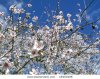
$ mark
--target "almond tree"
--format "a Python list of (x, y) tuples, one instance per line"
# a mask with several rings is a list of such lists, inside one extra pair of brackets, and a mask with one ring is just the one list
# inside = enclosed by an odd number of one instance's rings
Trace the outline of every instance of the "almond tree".
[[(46, 24), (44, 25), (39, 24), (39, 17), (35, 15), (31, 19), (31, 13), (27, 12), (24, 8), (19, 8), (15, 7), (19, 4), (14, 4), (10, 6), (9, 10), (11, 12), (9, 16), (5, 16), (4, 12), (0, 12), (0, 16), (2, 20), (0, 23), (0, 73), (3, 74), (26, 74), (24, 73), (31, 74), (96, 74), (95, 70), (94, 69), (94, 63), (97, 68), (99, 68), (100, 66), (100, 62), (97, 66), (92, 58), (92, 60), (90, 59), (97, 54), (100, 55), (100, 37), (99, 39), (100, 31), (95, 30), (97, 29), (96, 24), (100, 19), (100, 18), (93, 22), (88, 22), (85, 17), (84, 13), (90, 6), (93, 2), (95, 0), (92, 0), (88, 6), (82, 11), (80, 9), (80, 13), (76, 15), (77, 19), (72, 19), (71, 16), (75, 16), (68, 13), (67, 12), (65, 17), (63, 14), (63, 11), (60, 10), (60, 1), (58, 0), (57, 5), (57, 9), (51, 13), (48, 12), (48, 10), (44, 12), (47, 14), (49, 18), (44, 22), (42, 22)], [(85, 29), (86, 26), (91, 26), (90, 28), (92, 27), (95, 34), (95, 39), (89, 38), (90, 37), (86, 34), (81, 33), (79, 30)], [(29, 8), (33, 5), (31, 3), (27, 3), (27, 8)], [(79, 23), (75, 26), (74, 24), (75, 22)], [(84, 24), (82, 23), (85, 22)]]

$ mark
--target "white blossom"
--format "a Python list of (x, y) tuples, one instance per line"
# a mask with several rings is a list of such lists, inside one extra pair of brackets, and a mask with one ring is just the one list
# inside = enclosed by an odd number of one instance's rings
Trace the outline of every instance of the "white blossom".
[(31, 74), (29, 75), (34, 75), (38, 74), (36, 70), (37, 69), (32, 68), (32, 71), (28, 72)]
[(4, 34), (0, 32), (0, 41), (1, 41), (6, 37), (3, 35)]
[(4, 16), (4, 12), (0, 12), (0, 16)]
[(62, 19), (64, 17), (61, 15), (57, 15), (56, 18), (58, 19)]
[(28, 3), (30, 4), (27, 4), (28, 7), (32, 7), (32, 4)]
[(66, 27), (67, 30), (69, 30), (73, 29), (73, 26), (71, 22), (69, 23), (68, 24)]
[(44, 48), (43, 41), (40, 41), (34, 40), (34, 44), (32, 50), (34, 50), (38, 51), (43, 49)]
[(33, 22), (36, 22), (38, 19), (37, 15), (36, 17), (35, 15), (32, 19)]
[(67, 16), (67, 17), (71, 17), (72, 15), (68, 13)]

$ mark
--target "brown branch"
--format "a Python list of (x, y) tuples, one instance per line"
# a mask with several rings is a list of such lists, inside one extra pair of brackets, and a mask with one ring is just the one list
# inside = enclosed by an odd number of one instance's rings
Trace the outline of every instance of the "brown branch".
[(80, 16), (83, 16), (84, 12), (90, 7), (95, 0), (92, 0), (89, 4), (82, 12)]
[(23, 66), (18, 69), (15, 73), (16, 74), (20, 72), (30, 61), (31, 59), (28, 60), (28, 61), (23, 64)]

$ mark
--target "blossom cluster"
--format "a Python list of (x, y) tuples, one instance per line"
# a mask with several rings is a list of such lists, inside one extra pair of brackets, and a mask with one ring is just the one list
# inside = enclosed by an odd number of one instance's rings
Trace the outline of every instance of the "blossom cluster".
[[(74, 23), (71, 18), (73, 16), (69, 13), (67, 13), (65, 18), (62, 11), (58, 11), (60, 12), (56, 15), (55, 13), (53, 16), (51, 16), (53, 20), (50, 20), (51, 25), (46, 24), (44, 25), (43, 26), (38, 24), (39, 17), (37, 16), (31, 16), (31, 13), (27, 13), (23, 8), (19, 9), (20, 8), (16, 8), (16, 5), (11, 5), (9, 9), (12, 13), (12, 15), (11, 16), (4, 16), (4, 14), (3, 12), (0, 12), (1, 19), (3, 15), (5, 18), (5, 20), (6, 24), (5, 24), (2, 22), (0, 22), (0, 74), (45, 74), (93, 74), (94, 72), (94, 70), (92, 69), (90, 64), (93, 64), (93, 62), (89, 62), (89, 61), (93, 55), (100, 53), (100, 50), (95, 46), (99, 45), (100, 41), (97, 40), (95, 44), (90, 44), (86, 42), (89, 38), (88, 36), (77, 31), (75, 33), (75, 29), (77, 29), (81, 26), (79, 25), (81, 22), (81, 17), (78, 13), (76, 16), (78, 18), (73, 20), (76, 21), (80, 22), (79, 23), (76, 28), (75, 28)], [(18, 17), (18, 21), (14, 21), (13, 15), (14, 17), (15, 15), (19, 15)], [(25, 17), (21, 17), (21, 14), (25, 14)], [(33, 5), (29, 4), (26, 6), (30, 7)], [(27, 21), (30, 19), (31, 19), (31, 21)], [(6, 26), (5, 30), (3, 27), (5, 27)], [(87, 66), (86, 64), (87, 62), (88, 64)], [(88, 66), (88, 69), (86, 69), (87, 67)]]

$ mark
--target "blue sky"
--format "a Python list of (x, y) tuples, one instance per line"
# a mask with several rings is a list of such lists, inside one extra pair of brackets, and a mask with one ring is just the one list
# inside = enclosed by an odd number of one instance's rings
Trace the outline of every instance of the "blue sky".
[[(40, 22), (44, 22), (47, 17), (48, 16), (44, 15), (43, 16), (42, 18), (41, 16), (46, 9), (45, 10), (45, 6), (48, 10), (49, 11), (51, 12), (52, 10), (56, 10), (57, 6), (57, 0), (0, 0), (0, 11), (3, 11), (7, 13), (5, 14), (9, 14), (8, 8), (11, 4), (21, 2), (19, 1), (23, 1), (17, 6), (20, 7), (25, 7), (26, 4), (30, 1), (32, 2), (30, 2), (32, 5), (33, 6), (29, 9), (30, 8), (26, 9), (26, 10), (30, 12), (36, 11), (35, 12), (33, 15), (33, 16), (35, 15), (39, 17), (41, 17)], [(77, 13), (79, 13), (78, 9), (80, 9), (80, 7), (83, 11), (84, 7), (85, 9), (84, 2), (83, 0), (60, 0), (60, 10), (62, 10), (64, 14), (65, 18), (67, 13), (71, 13), (72, 14), (72, 18), (74, 18)], [(89, 7), (91, 8), (88, 8), (86, 12), (87, 12), (87, 20), (91, 22), (91, 21), (95, 21), (96, 19), (100, 17), (100, 0), (95, 0), (94, 3)], [(90, 27), (86, 27), (82, 32), (83, 32), (87, 34), (92, 33), (92, 28)], [(86, 4), (86, 6), (93, 0), (85, 0)], [(99, 29), (100, 29), (99, 24), (100, 26), (100, 20), (97, 24)], [(78, 2), (80, 5), (81, 6), (77, 6)]]

